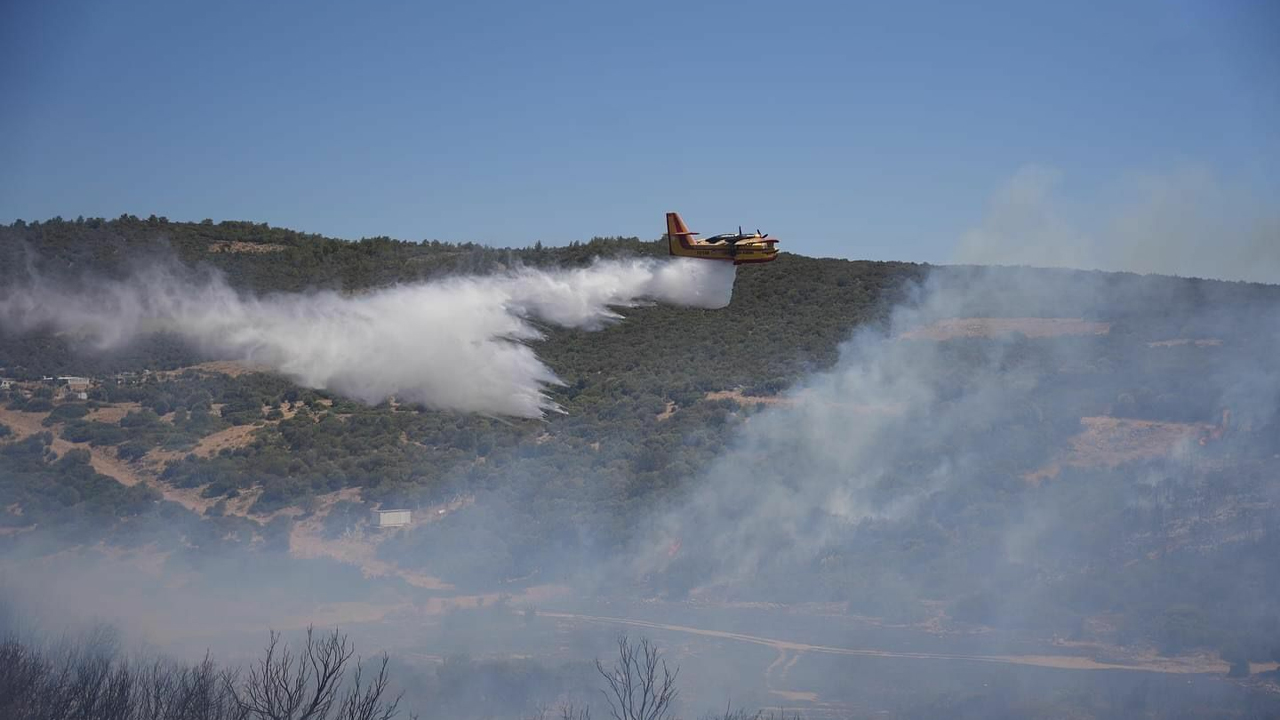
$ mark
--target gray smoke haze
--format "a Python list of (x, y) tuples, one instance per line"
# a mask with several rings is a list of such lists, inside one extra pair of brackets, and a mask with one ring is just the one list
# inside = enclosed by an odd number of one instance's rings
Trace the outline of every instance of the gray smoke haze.
[(981, 225), (963, 234), (954, 256), (959, 263), (1095, 269), (1271, 283), (1280, 282), (1280, 216), (1271, 200), (1253, 196), (1247, 191), (1224, 184), (1203, 168), (1188, 166), (1131, 178), (1117, 193), (1104, 192), (1105, 202), (1081, 203), (1062, 191), (1064, 176), (1058, 169), (1041, 165), (1024, 166), (992, 197)]
[(533, 418), (558, 409), (543, 391), (560, 380), (525, 343), (543, 337), (532, 321), (594, 330), (621, 317), (612, 309), (653, 301), (705, 308), (725, 307), (730, 299), (734, 277), (733, 265), (684, 259), (600, 261), (586, 268), (557, 270), (521, 269), (497, 275), (464, 277), (393, 287), (355, 296), (324, 292), (256, 297), (236, 292), (216, 273), (197, 274), (174, 266), (153, 266), (124, 281), (95, 280), (76, 290), (35, 280), (0, 297), (0, 326), (21, 331), (43, 326), (87, 336), (103, 349), (124, 345), (146, 332), (167, 331), (181, 336), (207, 352), (267, 366), (307, 387), (328, 389), (371, 404), (392, 397), (436, 408)]
[[(656, 517), (652, 531), (639, 541), (634, 568), (639, 576), (670, 570), (685, 558), (697, 558), (699, 585), (755, 585), (765, 576), (784, 588), (809, 588), (815, 562), (855, 545), (858, 528), (913, 523), (935, 512), (939, 498), (990, 482), (991, 476), (1050, 466), (1081, 427), (1080, 416), (1131, 412), (1133, 398), (1116, 389), (1155, 388), (1163, 417), (1187, 420), (1188, 436), (1150, 459), (1158, 468), (1142, 470), (1172, 482), (1191, 483), (1187, 456), (1195, 453), (1195, 423), (1208, 424), (1229, 407), (1234, 427), (1261, 428), (1280, 408), (1280, 371), (1270, 358), (1280, 357), (1280, 295), (1272, 292), (1243, 305), (1226, 284), (1200, 290), (1190, 303), (1174, 280), (1109, 279), (1096, 273), (1008, 268), (941, 268), (919, 287), (915, 299), (894, 309), (889, 330), (862, 328), (843, 346), (836, 367), (807, 378), (788, 394), (787, 403), (741, 417), (733, 445), (671, 510)], [(977, 561), (977, 574), (1001, 563), (1035, 561), (1043, 548), (1066, 542), (1032, 535), (1061, 525), (1066, 509), (1021, 504), (1036, 492), (1028, 481), (1020, 486), (990, 526), (1008, 535), (1000, 556)], [(1201, 352), (1191, 341), (1227, 338), (1195, 385), (1161, 388), (1150, 372), (1162, 353)], [(998, 328), (993, 337), (966, 337), (966, 332), (986, 326)], [(1049, 318), (1069, 312), (1061, 321), (1019, 323), (1018, 318)], [(1163, 308), (1175, 319), (1143, 328), (1139, 322), (1157, 321)]]

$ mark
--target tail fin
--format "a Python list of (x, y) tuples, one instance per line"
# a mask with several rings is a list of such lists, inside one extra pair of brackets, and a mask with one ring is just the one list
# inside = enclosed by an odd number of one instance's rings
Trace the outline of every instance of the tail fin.
[(697, 233), (689, 231), (679, 214), (674, 212), (666, 212), (667, 231), (670, 255), (677, 255), (677, 248), (688, 246), (689, 242)]
[(682, 236), (687, 238), (698, 234), (699, 233), (689, 231), (679, 214), (674, 212), (670, 212), (666, 214), (668, 234), (672, 236)]

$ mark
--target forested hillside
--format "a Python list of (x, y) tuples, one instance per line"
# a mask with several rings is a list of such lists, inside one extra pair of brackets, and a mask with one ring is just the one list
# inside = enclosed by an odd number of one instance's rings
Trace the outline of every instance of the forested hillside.
[[(929, 371), (901, 388), (930, 394), (918, 407), (908, 398), (858, 410), (894, 430), (881, 474), (862, 500), (876, 512), (835, 528), (802, 564), (762, 561), (755, 581), (721, 595), (849, 603), (849, 612), (927, 623), (941, 604), (946, 622), (1125, 644), (1150, 643), (1169, 653), (1210, 649), (1237, 664), (1280, 652), (1279, 575), (1266, 565), (1276, 550), (1277, 415), (1268, 398), (1233, 398), (1234, 378), (1265, 367), (1276, 342), (1269, 323), (1280, 300), (1276, 286), (1102, 273), (981, 269), (807, 258), (785, 252), (776, 263), (740, 268), (729, 308), (702, 310), (656, 305), (625, 310), (623, 320), (597, 333), (549, 327), (533, 347), (563, 383), (550, 391), (564, 412), (541, 420), (506, 420), (389, 402), (371, 407), (249, 367), (230, 368), (165, 334), (107, 353), (70, 334), (10, 333), (0, 338), (0, 375), (12, 382), (0, 399), (0, 520), (6, 543), (64, 527), (63, 540), (178, 543), (192, 557), (219, 549), (289, 550), (293, 524), (316, 521), (329, 539), (367, 527), (371, 508), (399, 506), (441, 515), (379, 544), (378, 559), (469, 587), (485, 588), (497, 580), (562, 581), (599, 560), (621, 557), (647, 538), (643, 520), (688, 501), (707, 473), (736, 467), (744, 479), (772, 465), (762, 456), (789, 457), (790, 466), (765, 477), (782, 489), (802, 483), (790, 471), (856, 475), (860, 467), (822, 465), (823, 448), (793, 452), (752, 434), (799, 401), (786, 392), (869, 351), (857, 344), (841, 347), (859, 328), (887, 331), (896, 310), (942, 288), (964, 299), (957, 318), (1071, 318), (1085, 331), (1029, 322), (1004, 332), (968, 324), (928, 326), (895, 339), (904, 363), (927, 356)], [(124, 277), (142, 263), (210, 265), (246, 295), (330, 289), (355, 294), (382, 286), (518, 266), (575, 266), (603, 257), (664, 255), (663, 242), (603, 237), (567, 246), (512, 249), (376, 238), (347, 242), (251, 223), (182, 223), (129, 217), (47, 222), (0, 227), (0, 293), (20, 294), (29, 282), (74, 284), (88, 276)], [(682, 600), (727, 570), (693, 528), (671, 545), (672, 562), (632, 582), (644, 592)], [(786, 558), (793, 528), (758, 527), (757, 541)], [(1012, 529), (1033, 524), (1054, 534), (1012, 554)], [(57, 376), (91, 378), (83, 400), (65, 392)], [(813, 426), (847, 444), (838, 411)], [(964, 408), (977, 382), (984, 395), (1001, 394), (974, 413)], [(758, 442), (758, 452), (715, 463), (745, 442)], [(938, 483), (938, 457), (960, 482)], [(1027, 520), (1048, 506), (1054, 517)], [(1038, 611), (1010, 616), (1010, 605)]]
[[(554, 548), (553, 536), (589, 525), (612, 547), (624, 541), (627, 515), (697, 473), (723, 446), (742, 414), (757, 407), (707, 395), (737, 388), (746, 394), (777, 394), (800, 376), (833, 363), (838, 345), (857, 324), (884, 321), (887, 310), (926, 269), (912, 264), (837, 261), (785, 255), (781, 261), (740, 272), (730, 308), (716, 311), (657, 306), (628, 309), (625, 320), (597, 334), (550, 327), (536, 349), (565, 384), (551, 391), (565, 412), (544, 422), (509, 421), (392, 405), (368, 407), (255, 372), (234, 377), (194, 369), (168, 373), (209, 359), (164, 333), (107, 354), (72, 336), (10, 333), (0, 345), (0, 375), (23, 381), (70, 374), (101, 379), (84, 402), (62, 402), (41, 424), (54, 434), (27, 437), (4, 450), (26, 458), (6, 495), (24, 513), (4, 519), (9, 526), (69, 522), (105, 502), (104, 516), (130, 517), (147, 506), (117, 501), (109, 483), (85, 484), (93, 469), (82, 456), (42, 451), (56, 437), (153, 469), (163, 485), (209, 498), (211, 523), (243, 526), (244, 517), (220, 517), (224, 500), (253, 489), (250, 512), (261, 515), (346, 487), (360, 487), (364, 503), (415, 506), (474, 491), (519, 492), (510, 502), (544, 510), (516, 527), (511, 547)], [(216, 268), (246, 294), (334, 288), (352, 294), (386, 284), (513, 267), (583, 265), (601, 257), (662, 256), (665, 245), (631, 238), (599, 238), (565, 247), (509, 249), (373, 238), (353, 243), (249, 223), (174, 223), (125, 217), (115, 220), (54, 221), (0, 228), (0, 258), (8, 293), (20, 293), (23, 282), (75, 283), (87, 277), (124, 277), (142, 264), (173, 261)], [(30, 391), (10, 393), (9, 410), (40, 414), (53, 408), (53, 382)], [(211, 454), (194, 451), (200, 439), (234, 426), (254, 427), (248, 442)], [(501, 550), (484, 572), (525, 574), (531, 561)], [(208, 532), (208, 538), (257, 537), (258, 533)], [(133, 408), (115, 418), (103, 406)]]

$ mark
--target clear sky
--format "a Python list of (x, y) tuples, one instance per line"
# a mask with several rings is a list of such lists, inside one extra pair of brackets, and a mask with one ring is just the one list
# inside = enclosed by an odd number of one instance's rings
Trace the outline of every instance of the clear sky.
[(1084, 3), (1080, 2), (725, 2), (60, 2), (5, 2), (0, 10), (0, 220), (152, 213), (176, 220), (245, 219), (348, 238), (377, 235), (507, 244), (558, 243), (600, 235), (660, 236), (663, 211), (680, 210), (693, 229), (709, 234), (743, 226), (773, 232), (788, 250), (821, 256), (950, 261), (961, 238), (1002, 212), (997, 206), (1032, 175), (1051, 178), (1052, 202), (1088, 235), (1088, 218), (1125, 202), (1116, 198), (1154, 179), (1198, 177), (1218, 203), (1239, 203), (1269, 228), (1280, 188), (1280, 2), (1219, 0)]

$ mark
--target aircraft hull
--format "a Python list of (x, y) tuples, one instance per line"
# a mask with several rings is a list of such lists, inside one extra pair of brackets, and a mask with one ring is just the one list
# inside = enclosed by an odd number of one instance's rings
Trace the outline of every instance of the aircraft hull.
[(677, 213), (667, 213), (668, 237), (669, 255), (708, 260), (732, 262), (736, 265), (770, 262), (776, 259), (778, 251), (773, 245), (779, 241), (770, 237), (730, 244), (724, 242), (708, 243), (694, 239), (695, 233), (689, 232)]

